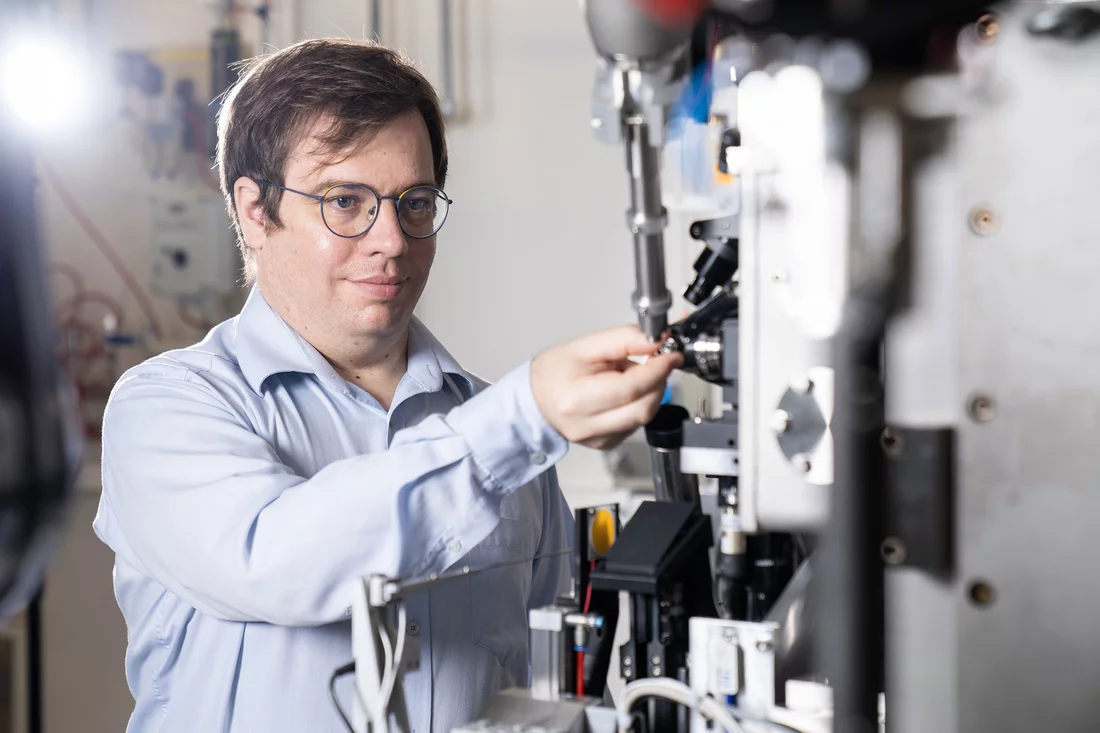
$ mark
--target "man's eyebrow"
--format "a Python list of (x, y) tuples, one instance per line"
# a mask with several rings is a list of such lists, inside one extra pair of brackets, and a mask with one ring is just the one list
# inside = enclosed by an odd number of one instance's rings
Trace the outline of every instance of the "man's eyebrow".
[[(328, 178), (318, 183), (309, 189), (308, 192), (317, 195), (322, 195), (326, 191), (336, 186), (343, 185), (361, 185), (376, 191), (382, 195), (387, 195), (385, 192), (379, 191), (375, 187), (365, 183), (352, 181), (341, 179)], [(409, 189), (426, 186), (436, 188), (435, 182), (431, 180), (421, 180), (402, 187), (388, 195), (398, 195)]]

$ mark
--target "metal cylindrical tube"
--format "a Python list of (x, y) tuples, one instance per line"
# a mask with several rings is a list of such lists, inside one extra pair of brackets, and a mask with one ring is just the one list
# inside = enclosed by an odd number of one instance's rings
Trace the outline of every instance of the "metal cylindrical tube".
[(681, 472), (680, 454), (679, 449), (667, 449), (651, 447), (650, 452), (651, 467), (653, 474), (656, 501), (667, 502), (688, 502), (698, 504), (699, 500), (698, 479), (695, 475), (686, 475)]
[(679, 405), (667, 404), (660, 407), (654, 418), (645, 428), (646, 439), (650, 447), (650, 457), (656, 500), (664, 502), (690, 502), (699, 505), (698, 478), (694, 475), (681, 473), (680, 450), (683, 444), (683, 423), (691, 418), (686, 409)]
[(624, 125), (627, 144), (627, 166), (631, 181), (631, 209), (628, 215), (628, 223), (634, 238), (634, 251), (636, 286), (632, 301), (638, 315), (640, 328), (653, 340), (658, 340), (668, 327), (667, 313), (671, 305), (671, 295), (666, 286), (663, 244), (663, 231), (666, 221), (666, 214), (661, 202), (659, 163), (659, 149), (650, 144), (648, 125), (643, 121), (631, 119)]

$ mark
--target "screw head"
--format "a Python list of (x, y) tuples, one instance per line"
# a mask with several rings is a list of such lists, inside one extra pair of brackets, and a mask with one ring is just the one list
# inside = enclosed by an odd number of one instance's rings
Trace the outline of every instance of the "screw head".
[(778, 408), (772, 415), (769, 421), (769, 425), (771, 429), (775, 434), (780, 435), (784, 434), (790, 426), (792, 417), (787, 411)]
[(967, 406), (968, 415), (976, 422), (983, 423), (991, 421), (995, 417), (996, 411), (994, 400), (990, 396), (982, 394), (975, 394), (969, 400)]
[(807, 394), (813, 387), (813, 382), (808, 376), (800, 376), (791, 381), (790, 388), (791, 390), (798, 394)]
[(765, 653), (771, 651), (773, 647), (771, 640), (767, 639), (763, 639), (758, 641), (756, 645), (756, 649), (760, 652)]
[(904, 440), (892, 429), (888, 427), (883, 430), (880, 440), (881, 445), (886, 455), (895, 458), (900, 456), (904, 449)]
[(982, 607), (986, 607), (992, 604), (995, 599), (995, 594), (994, 590), (989, 583), (979, 580), (971, 583), (969, 587), (968, 594), (971, 601), (975, 606)]
[(986, 13), (976, 21), (975, 28), (979, 40), (985, 43), (990, 43), (994, 41), (999, 34), (1001, 27), (997, 16), (991, 13)]
[(659, 665), (661, 661), (661, 660), (660, 656), (656, 655), (655, 654), (652, 658), (652, 663), (655, 665)]
[(812, 469), (812, 462), (808, 454), (797, 454), (791, 459), (794, 466), (803, 473), (809, 473)]
[(728, 643), (732, 643), (733, 641), (733, 637), (732, 633), (727, 631), (723, 635), (723, 640)]
[(604, 119), (596, 117), (591, 119), (591, 125), (593, 129), (598, 129), (602, 128), (604, 124)]
[(652, 673), (654, 677), (657, 677), (661, 676), (662, 670), (663, 669), (659, 666), (654, 666), (652, 669)]
[(989, 207), (979, 206), (972, 209), (970, 216), (970, 226), (973, 232), (980, 236), (990, 236), (996, 232), (997, 224), (996, 215)]
[(880, 549), (880, 553), (885, 563), (889, 565), (900, 565), (905, 562), (907, 555), (907, 551), (903, 542), (897, 537), (891, 536), (883, 540)]

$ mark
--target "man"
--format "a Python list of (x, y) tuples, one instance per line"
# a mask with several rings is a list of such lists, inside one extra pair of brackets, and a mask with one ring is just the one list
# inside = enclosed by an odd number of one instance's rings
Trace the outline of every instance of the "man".
[[(472, 718), (497, 689), (527, 683), (527, 609), (552, 602), (569, 578), (570, 517), (551, 468), (572, 441), (607, 449), (652, 417), (678, 356), (658, 356), (639, 330), (625, 326), (549, 349), (490, 387), (461, 368), (412, 314), (433, 263), (435, 240), (451, 203), (444, 192), (447, 161), (441, 114), (433, 89), (417, 71), (385, 48), (347, 41), (324, 40), (301, 43), (254, 63), (227, 98), (219, 124), (220, 179), (253, 287), (240, 316), (215, 327), (201, 344), (154, 358), (123, 375), (107, 405), (103, 432), (103, 494), (94, 529), (116, 553), (115, 592), (128, 626), (127, 676), (137, 704), (128, 730), (146, 733), (340, 732), (344, 728), (326, 693), (331, 672), (349, 660), (351, 586), (367, 573), (414, 579), (460, 567), (515, 562), (408, 598), (408, 639), (420, 668), (404, 678), (412, 730), (444, 732)], [(345, 709), (351, 706), (350, 683), (338, 690)]]

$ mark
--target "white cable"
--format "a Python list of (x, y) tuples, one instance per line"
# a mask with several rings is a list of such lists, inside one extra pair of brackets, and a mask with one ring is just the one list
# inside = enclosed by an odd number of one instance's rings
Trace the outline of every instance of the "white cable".
[[(398, 604), (398, 616), (396, 634), (397, 638), (396, 645), (392, 658), (387, 657), (387, 668), (382, 683), (379, 700), (383, 711), (387, 709), (395, 686), (397, 677), (401, 669), (405, 647), (407, 620), (405, 604)], [(385, 648), (388, 648), (388, 640)]]
[(635, 702), (646, 697), (658, 697), (672, 701), (689, 708), (722, 727), (729, 733), (744, 733), (743, 729), (725, 707), (712, 697), (701, 697), (684, 684), (668, 678), (654, 678), (652, 679), (640, 679), (625, 686), (618, 707), (620, 733), (628, 733), (629, 724), (623, 726), (623, 720), (630, 720), (630, 711)]

